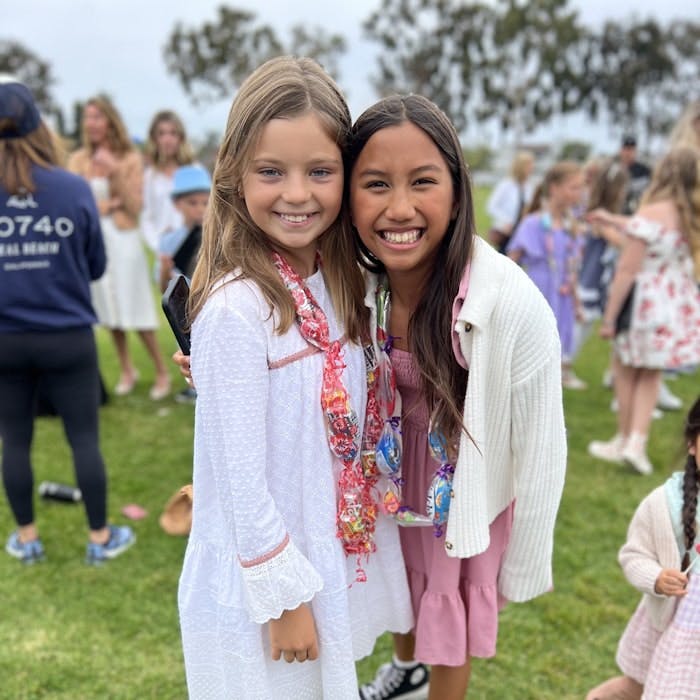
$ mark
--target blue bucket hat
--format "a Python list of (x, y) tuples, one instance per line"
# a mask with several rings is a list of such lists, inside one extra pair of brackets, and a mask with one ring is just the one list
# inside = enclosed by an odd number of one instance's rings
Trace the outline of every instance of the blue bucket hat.
[(188, 165), (179, 167), (175, 172), (173, 188), (170, 195), (174, 199), (184, 195), (199, 192), (209, 192), (211, 188), (211, 180), (209, 175), (205, 168), (197, 165)]
[(0, 75), (0, 119), (9, 119), (11, 123), (0, 131), (0, 139), (8, 139), (21, 138), (36, 130), (41, 122), (41, 117), (31, 92), (28, 88), (12, 76)]

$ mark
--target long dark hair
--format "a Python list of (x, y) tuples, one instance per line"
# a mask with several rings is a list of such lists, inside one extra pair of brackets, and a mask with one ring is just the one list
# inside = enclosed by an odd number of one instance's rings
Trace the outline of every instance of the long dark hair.
[[(473, 203), (469, 176), (459, 138), (451, 122), (437, 106), (423, 96), (389, 96), (366, 110), (356, 121), (352, 131), (346, 164), (346, 189), (349, 185), (351, 172), (362, 150), (372, 136), (382, 129), (410, 122), (429, 136), (444, 158), (451, 175), (457, 211), (440, 245), (434, 267), (421, 298), (409, 322), (407, 342), (420, 370), (423, 390), (434, 421), (451, 442), (457, 439), (462, 426), (462, 412), (468, 374), (456, 361), (452, 348), (452, 306), (471, 251), (475, 233)], [(355, 231), (354, 240), (359, 260), (370, 271), (381, 273), (385, 271), (384, 265), (366, 248)]]
[[(681, 568), (686, 569), (690, 562), (690, 553), (694, 545), (696, 534), (696, 521), (698, 494), (700, 477), (697, 460), (699, 455), (687, 454), (683, 485), (683, 501), (682, 518), (684, 542), (686, 550), (682, 563)], [(684, 430), (684, 437), (688, 447), (695, 446), (700, 430), (700, 396), (695, 402), (688, 414)]]

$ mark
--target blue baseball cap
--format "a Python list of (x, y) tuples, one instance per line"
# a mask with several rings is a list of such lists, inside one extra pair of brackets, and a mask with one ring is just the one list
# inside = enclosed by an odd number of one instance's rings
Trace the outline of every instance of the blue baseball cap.
[(0, 139), (10, 139), (24, 137), (37, 129), (41, 122), (41, 117), (31, 92), (27, 87), (12, 76), (4, 74), (0, 76), (0, 119), (8, 119), (11, 123), (0, 132)]
[(188, 194), (199, 192), (209, 192), (211, 188), (211, 179), (206, 169), (201, 166), (195, 165), (180, 166), (175, 172), (173, 188), (171, 192), (172, 199)]

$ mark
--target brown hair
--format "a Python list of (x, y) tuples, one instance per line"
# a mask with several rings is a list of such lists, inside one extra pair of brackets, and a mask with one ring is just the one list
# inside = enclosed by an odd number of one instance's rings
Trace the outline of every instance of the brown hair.
[(618, 214), (622, 211), (629, 178), (628, 169), (620, 164), (616, 159), (611, 159), (603, 163), (593, 182), (587, 206), (589, 211), (599, 208)]
[[(700, 484), (700, 474), (697, 461), (698, 455), (687, 454), (683, 483), (683, 499), (682, 518), (684, 542), (686, 550), (682, 563), (681, 568), (686, 569), (690, 562), (690, 553), (694, 545), (696, 534), (696, 523), (698, 492)], [(697, 438), (700, 433), (700, 396), (689, 411), (684, 428), (684, 436), (687, 446), (695, 445)]]
[[(108, 123), (107, 136), (110, 151), (116, 154), (122, 155), (134, 149), (134, 147), (128, 133), (120, 114), (109, 98), (102, 95), (98, 95), (87, 100), (84, 107), (93, 106), (97, 108), (106, 118)], [(87, 150), (91, 156), (95, 146), (89, 142), (83, 123), (81, 139), (83, 145)]]
[(564, 160), (556, 163), (545, 173), (544, 177), (536, 189), (525, 213), (528, 214), (535, 212), (541, 209), (543, 200), (549, 195), (549, 190), (552, 185), (560, 184), (568, 178), (581, 172), (581, 166), (575, 161)]
[(194, 160), (194, 153), (192, 147), (188, 141), (185, 128), (183, 123), (179, 116), (172, 110), (163, 110), (156, 113), (151, 122), (148, 132), (148, 137), (144, 149), (147, 161), (157, 168), (164, 164), (162, 156), (158, 150), (156, 137), (158, 126), (162, 123), (169, 123), (174, 126), (180, 140), (177, 152), (175, 155), (175, 160), (178, 166), (191, 164)]
[[(35, 187), (31, 171), (33, 165), (45, 168), (55, 167), (63, 163), (63, 154), (60, 148), (60, 142), (42, 120), (36, 129), (22, 137), (14, 138), (0, 138), (0, 182), (9, 194), (18, 194), (24, 191), (29, 192), (35, 192)], [(7, 119), (0, 119), (0, 135), (3, 131), (15, 128), (14, 120)]]
[(682, 232), (688, 240), (695, 263), (696, 275), (700, 272), (700, 191), (698, 150), (685, 146), (678, 146), (669, 151), (655, 167), (650, 184), (642, 197), (641, 203), (645, 204), (670, 199), (678, 211)]
[[(271, 307), (279, 312), (278, 333), (285, 333), (294, 321), (295, 311), (293, 300), (272, 262), (268, 237), (252, 221), (241, 194), (242, 181), (264, 126), (272, 119), (297, 117), (311, 112), (317, 115), (327, 135), (337, 144), (344, 156), (351, 127), (351, 119), (347, 105), (339, 89), (318, 63), (309, 58), (279, 57), (264, 63), (244, 81), (232, 105), (213, 173), (211, 196), (204, 224), (201, 251), (193, 276), (190, 297), (190, 320), (194, 320), (217, 282), (230, 272), (238, 270), (237, 278), (249, 278), (256, 282)], [(346, 204), (344, 200), (338, 218), (318, 242), (324, 265), (324, 274), (335, 309), (343, 321), (347, 336), (354, 341), (367, 334), (367, 311), (364, 305), (364, 284), (359, 267), (355, 265)]]
[[(350, 173), (362, 150), (372, 136), (381, 129), (410, 122), (428, 135), (440, 152), (450, 171), (457, 213), (440, 245), (434, 267), (420, 300), (409, 322), (408, 343), (420, 370), (423, 391), (433, 419), (451, 443), (457, 438), (462, 427), (462, 412), (468, 373), (456, 360), (452, 348), (452, 305), (471, 252), (475, 231), (473, 204), (469, 175), (458, 136), (452, 124), (443, 112), (426, 98), (416, 95), (387, 97), (365, 111), (354, 124), (347, 166), (346, 188), (349, 183)], [(384, 265), (370, 253), (355, 232), (354, 239), (360, 261), (369, 270), (381, 273), (385, 271)]]

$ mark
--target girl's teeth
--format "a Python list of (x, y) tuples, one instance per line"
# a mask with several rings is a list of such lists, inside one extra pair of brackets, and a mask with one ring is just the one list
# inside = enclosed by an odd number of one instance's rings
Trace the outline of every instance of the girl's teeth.
[(388, 242), (397, 244), (406, 243), (412, 243), (417, 241), (420, 235), (420, 230), (411, 230), (413, 231), (399, 232), (394, 232), (384, 231), (381, 236)]
[(291, 223), (301, 223), (307, 220), (310, 217), (307, 215), (293, 215), (279, 214), (282, 219)]

